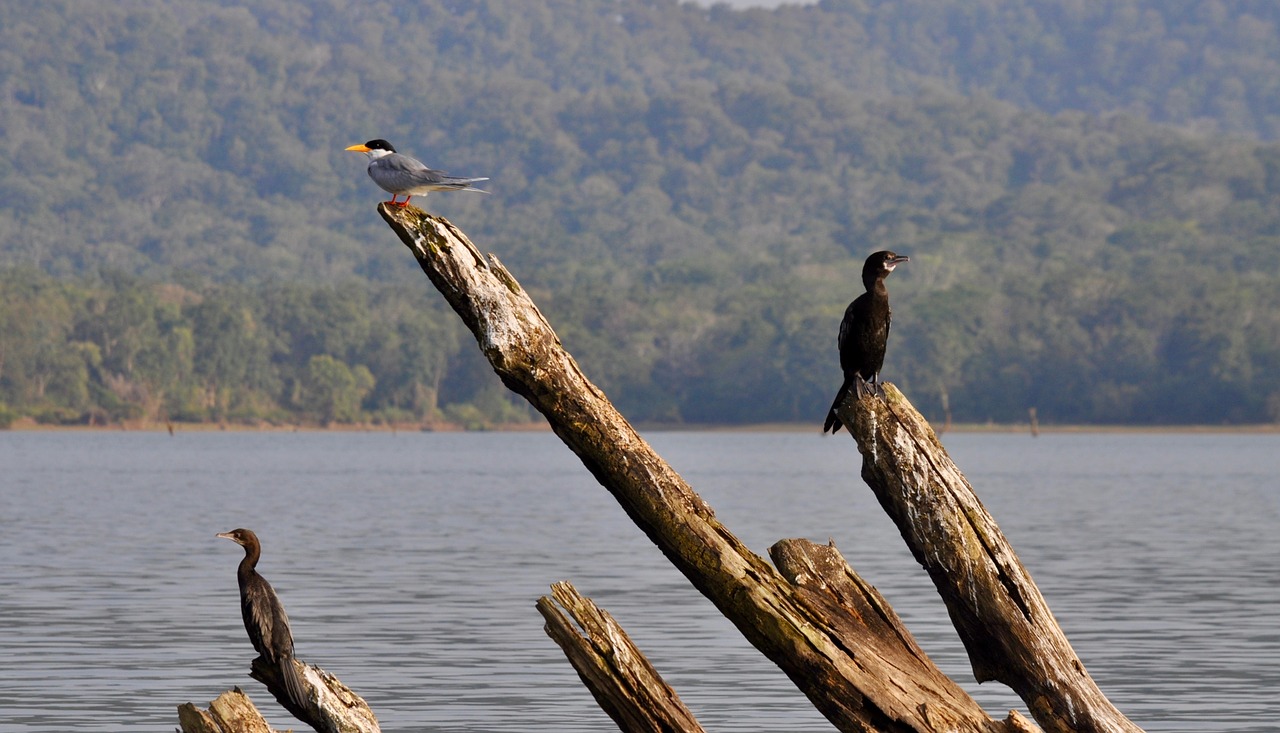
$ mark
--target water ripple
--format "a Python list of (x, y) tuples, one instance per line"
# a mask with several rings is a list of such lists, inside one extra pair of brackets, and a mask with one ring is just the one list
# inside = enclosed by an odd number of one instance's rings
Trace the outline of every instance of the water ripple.
[[(243, 685), (279, 728), (293, 723), (246, 674), (252, 651), (240, 623), (234, 571), (241, 550), (213, 533), (248, 525), (264, 539), (262, 573), (274, 583), (292, 618), (299, 656), (329, 669), (367, 698), (388, 731), (614, 731), (545, 632), (532, 603), (556, 580), (569, 579), (616, 617), (709, 730), (830, 731), (801, 694), (679, 575), (560, 443), (548, 434), (256, 434), (0, 433), (0, 559), (0, 650), (0, 730), (16, 732), (174, 730), (179, 702), (204, 703), (232, 685)], [(1265, 731), (1280, 721), (1280, 503), (1278, 438), (1272, 435), (947, 435), (949, 449), (1026, 563), (1085, 664), (1114, 703), (1148, 731)], [(996, 715), (1022, 705), (1005, 687), (972, 684), (967, 659), (936, 593), (857, 474), (860, 462), (851, 442), (806, 434), (658, 433), (649, 439), (715, 508), (718, 517), (759, 553), (781, 537), (832, 538), (858, 571), (884, 593), (933, 657)]]

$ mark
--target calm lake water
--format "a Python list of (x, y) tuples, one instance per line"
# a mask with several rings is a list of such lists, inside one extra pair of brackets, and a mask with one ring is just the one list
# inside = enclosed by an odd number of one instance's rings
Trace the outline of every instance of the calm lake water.
[[(368, 700), (386, 731), (615, 731), (543, 628), (533, 603), (554, 581), (568, 580), (614, 615), (710, 731), (831, 731), (786, 677), (751, 647), (668, 563), (553, 434), (288, 433), (6, 433), (0, 435), (0, 727), (1, 731), (173, 731), (180, 702), (205, 703), (233, 685), (243, 686), (278, 728), (296, 724), (246, 672), (253, 653), (240, 622), (235, 571), (243, 551), (213, 534), (246, 525), (265, 543), (261, 571), (275, 586), (291, 616), (298, 656), (331, 671)], [(1026, 564), (1086, 665), (1113, 702), (1147, 731), (1277, 731), (1280, 720), (1280, 435), (1165, 434), (952, 434), (943, 440)], [(966, 658), (932, 586), (860, 478), (857, 448), (845, 434), (677, 432), (646, 436), (712, 505), (723, 522), (759, 554), (780, 537), (832, 538), (856, 570), (883, 592), (935, 660), (996, 714), (1022, 705), (1005, 687), (973, 684)]]

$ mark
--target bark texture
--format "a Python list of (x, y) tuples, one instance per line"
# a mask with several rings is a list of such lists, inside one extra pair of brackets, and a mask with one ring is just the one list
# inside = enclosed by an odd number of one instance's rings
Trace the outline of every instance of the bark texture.
[(301, 667), (301, 677), (307, 689), (308, 706), (304, 709), (299, 709), (291, 703), (275, 666), (264, 662), (260, 656), (252, 661), (250, 676), (264, 684), (280, 704), (298, 719), (320, 733), (380, 733), (380, 727), (375, 715), (363, 699), (333, 675), (316, 666), (294, 659), (294, 664)]
[(886, 399), (845, 400), (838, 411), (863, 455), (862, 475), (900, 531), (909, 548), (933, 580), (964, 643), (977, 681), (999, 680), (1016, 691), (1040, 726), (1053, 733), (1132, 732), (1141, 730), (1114, 707), (1086, 671), (1032, 579), (991, 517), (924, 419), (892, 384), (885, 384)]
[[(770, 547), (770, 555), (780, 572), (801, 591), (799, 596), (812, 605), (815, 613), (842, 638), (862, 639), (868, 647), (874, 647), (874, 657), (884, 664), (880, 673), (884, 684), (905, 690), (916, 687), (932, 691), (932, 696), (950, 698), (966, 694), (954, 681), (939, 670), (918, 645), (897, 614), (877, 590), (854, 572), (833, 544), (822, 545), (801, 539), (785, 539)], [(1007, 720), (1009, 730), (1029, 732), (1041, 730), (1016, 711), (1011, 711)], [(921, 715), (930, 717), (929, 695), (920, 694)]]
[(179, 720), (182, 733), (275, 733), (249, 698), (239, 687), (223, 693), (210, 703), (208, 710), (201, 710), (189, 702), (178, 706)]
[[(293, 659), (302, 669), (302, 678), (307, 689), (308, 705), (302, 710), (291, 703), (285, 691), (277, 668), (258, 657), (251, 664), (250, 676), (264, 684), (282, 706), (298, 719), (320, 733), (381, 733), (378, 721), (366, 702), (338, 679), (321, 668)], [(224, 693), (212, 702), (208, 711), (201, 711), (189, 702), (178, 707), (182, 733), (270, 733), (271, 729), (248, 697), (238, 687)]]
[(993, 720), (962, 690), (905, 674), (878, 653), (880, 645), (896, 643), (891, 639), (848, 636), (830, 624), (829, 601), (787, 581), (768, 562), (748, 550), (715, 516), (710, 507), (650, 447), (586, 377), (523, 289), (492, 254), (487, 258), (449, 222), (416, 209), (380, 205), (379, 212), (411, 251), (429, 278), (463, 320), (502, 381), (542, 413), (556, 433), (663, 553), (759, 650), (780, 667), (838, 729), (845, 731), (1025, 731), (1020, 720)]
[(675, 692), (661, 677), (614, 619), (566, 582), (552, 585), (552, 597), (541, 597), (536, 606), (546, 621), (545, 630), (564, 652), (584, 683), (600, 705), (624, 733), (703, 733), (703, 729)]

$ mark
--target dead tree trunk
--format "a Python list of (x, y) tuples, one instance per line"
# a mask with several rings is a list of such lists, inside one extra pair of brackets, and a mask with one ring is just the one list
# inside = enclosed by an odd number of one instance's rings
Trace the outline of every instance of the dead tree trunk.
[[(251, 664), (250, 676), (262, 683), (291, 714), (320, 733), (381, 733), (375, 716), (364, 700), (334, 676), (318, 667), (294, 659), (294, 664), (301, 666), (308, 704), (305, 708), (299, 708), (291, 703), (285, 691), (277, 668), (258, 657)], [(181, 733), (270, 733), (270, 728), (248, 697), (238, 687), (214, 700), (206, 712), (187, 702), (178, 707)]]
[(201, 710), (189, 702), (178, 706), (179, 720), (182, 733), (274, 733), (249, 697), (237, 687), (224, 693), (211, 702), (207, 710)]
[[(582, 372), (527, 294), (493, 256), (485, 257), (453, 224), (410, 207), (383, 206), (378, 211), (415, 255), (424, 271), (469, 328), (501, 380), (541, 412), (558, 435), (676, 567), (738, 627), (748, 640), (779, 666), (837, 728), (844, 731), (1023, 731), (1028, 726), (1014, 714), (1004, 721), (993, 720), (946, 675), (918, 671), (933, 664), (898, 635), (876, 634), (879, 625), (842, 617), (840, 625), (831, 623), (837, 608), (827, 597), (787, 581), (718, 522), (711, 509), (650, 447)], [(884, 649), (908, 647), (903, 655), (886, 655)], [(900, 659), (914, 659), (917, 663), (904, 672)]]
[(1033, 716), (1045, 730), (1064, 733), (1088, 731), (1131, 732), (1140, 730), (1110, 703), (1084, 668), (1036, 586), (996, 524), (926, 422), (894, 386), (886, 384), (886, 400), (848, 400), (837, 409), (863, 454), (862, 476), (898, 527), (913, 555), (929, 573), (968, 652), (977, 681), (997, 680), (1008, 685), (1024, 700)]
[(546, 632), (560, 646), (583, 681), (600, 705), (624, 733), (703, 733), (703, 729), (675, 692), (661, 677), (614, 619), (566, 582), (552, 585), (553, 598), (544, 596), (537, 602), (537, 608), (546, 620)]

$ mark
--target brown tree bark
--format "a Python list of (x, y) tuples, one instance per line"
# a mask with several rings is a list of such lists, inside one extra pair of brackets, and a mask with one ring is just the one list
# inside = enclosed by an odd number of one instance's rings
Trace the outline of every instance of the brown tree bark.
[(703, 729), (675, 692), (662, 678), (613, 618), (579, 593), (567, 581), (552, 585), (552, 597), (541, 597), (536, 606), (546, 621), (545, 630), (564, 652), (584, 683), (600, 705), (624, 733), (703, 733)]
[(182, 733), (274, 733), (256, 707), (245, 693), (238, 687), (222, 694), (211, 702), (208, 710), (201, 710), (189, 702), (178, 706), (179, 720)]
[[(492, 255), (486, 257), (448, 221), (413, 208), (382, 205), (379, 212), (418, 260), (423, 270), (466, 324), (503, 383), (524, 397), (547, 418), (550, 426), (665, 555), (763, 653), (780, 667), (834, 725), (844, 731), (1025, 731), (1028, 725), (1016, 715), (1002, 721), (991, 719), (976, 702), (943, 675), (903, 673), (898, 656), (888, 657), (881, 650), (904, 645), (902, 634), (880, 635), (859, 622), (850, 623), (827, 596), (788, 581), (763, 559), (750, 552), (715, 516), (710, 507), (658, 456), (582, 372), (518, 282)], [(929, 660), (913, 648), (908, 655), (931, 667)]]
[[(876, 654), (887, 662), (891, 671), (883, 680), (885, 684), (902, 686), (902, 678), (910, 678), (916, 686), (937, 688), (947, 696), (963, 694), (954, 681), (941, 672), (920, 648), (901, 620), (881, 594), (853, 571), (833, 544), (821, 545), (802, 539), (788, 539), (777, 542), (770, 549), (770, 555), (782, 575), (800, 589), (800, 595), (813, 605), (829, 627), (839, 630), (840, 637), (866, 640), (867, 644), (876, 644)], [(1011, 712), (1009, 719), (1010, 729), (1029, 732), (1040, 730), (1019, 714)], [(928, 716), (928, 700), (923, 700), (921, 713)]]
[[(277, 668), (258, 657), (251, 664), (250, 676), (264, 684), (282, 706), (298, 719), (320, 733), (381, 733), (376, 717), (363, 699), (335, 677), (319, 667), (294, 660), (294, 665), (300, 665), (308, 699), (306, 708), (299, 708), (291, 703), (285, 691)], [(224, 693), (212, 702), (208, 711), (201, 711), (189, 702), (178, 707), (182, 733), (271, 733), (260, 713), (247, 696), (238, 688)]]
[(926, 421), (894, 386), (886, 383), (886, 399), (848, 400), (838, 408), (839, 417), (849, 426), (863, 456), (862, 476), (896, 525), (917, 561), (928, 571), (967, 650), (977, 681), (997, 680), (1011, 687), (1026, 703), (1030, 712), (1045, 730), (1057, 733), (1141, 731), (1111, 704), (1086, 671), (1026, 569)]

